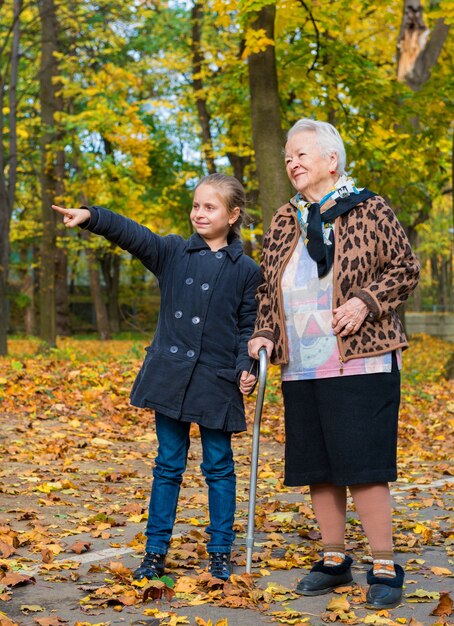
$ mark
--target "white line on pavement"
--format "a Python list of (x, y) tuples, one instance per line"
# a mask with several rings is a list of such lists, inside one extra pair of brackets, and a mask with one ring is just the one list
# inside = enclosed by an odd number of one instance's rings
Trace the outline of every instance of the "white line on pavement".
[[(132, 548), (107, 548), (107, 549), (85, 553), (54, 561), (55, 563), (64, 562), (78, 562), (82, 564), (104, 560), (110, 558), (114, 558), (124, 554), (130, 553), (134, 551)], [(17, 571), (20, 573), (28, 575), (32, 575), (37, 573), (41, 570), (42, 563), (30, 569)]]
[(436, 488), (444, 486), (446, 484), (454, 483), (454, 477), (450, 477), (448, 478), (440, 479), (430, 483), (420, 483), (396, 484), (394, 489), (390, 490), (392, 494), (397, 494), (402, 491), (416, 489), (422, 490), (426, 490), (430, 488)]

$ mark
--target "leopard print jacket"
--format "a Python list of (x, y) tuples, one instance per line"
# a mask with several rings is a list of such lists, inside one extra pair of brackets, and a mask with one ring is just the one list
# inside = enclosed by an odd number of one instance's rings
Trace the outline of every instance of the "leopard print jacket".
[[(341, 338), (337, 335), (341, 363), (356, 358), (376, 355), (409, 346), (396, 311), (397, 306), (406, 300), (418, 283), (420, 267), (403, 229), (392, 210), (381, 196), (375, 196), (335, 219), (335, 254), (333, 272), (333, 310), (355, 296), (363, 300), (369, 308), (369, 313), (357, 333)], [(258, 313), (253, 338), (263, 336), (275, 342), (271, 361), (276, 364), (288, 363), (288, 351), (281, 281), (284, 270), (297, 244), (300, 233), (295, 206), (289, 203), (279, 209), (274, 216), (270, 227), (264, 238), (261, 265), (263, 281), (257, 291)]]

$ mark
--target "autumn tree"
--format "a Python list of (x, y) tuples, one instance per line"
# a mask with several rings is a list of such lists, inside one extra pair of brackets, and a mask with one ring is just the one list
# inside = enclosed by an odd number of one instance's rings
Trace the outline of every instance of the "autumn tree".
[(40, 0), (39, 8), (41, 31), (40, 92), (41, 120), (43, 129), (40, 142), (41, 158), (41, 169), (40, 173), (41, 187), (41, 206), (42, 232), (40, 255), (40, 337), (50, 346), (56, 346), (56, 218), (51, 206), (57, 196), (57, 166), (61, 177), (62, 169), (56, 160), (62, 157), (60, 151), (55, 152), (56, 132), (56, 114), (59, 108), (59, 100), (57, 94), (57, 84), (58, 70), (57, 53), (59, 52), (58, 35), (59, 28), (54, 0)]
[[(436, 17), (431, 30), (425, 23), (423, 6), (420, 0), (404, 0), (402, 20), (397, 46), (397, 79), (404, 83), (414, 92), (419, 92), (429, 80), (442, 52), (449, 31), (449, 27), (444, 16), (440, 14)], [(452, 230), (454, 221), (446, 223), (446, 203), (441, 195), (452, 194), (452, 180), (450, 189), (445, 185), (438, 197), (427, 194), (426, 209), (421, 211), (410, 227), (410, 236), (414, 244), (419, 244), (419, 233), (424, 234), (428, 230), (420, 227), (426, 220), (431, 220), (431, 233), (441, 224), (445, 226), (436, 238), (431, 238), (421, 246), (421, 251), (430, 251), (430, 269), (432, 277), (432, 283), (435, 288), (434, 299), (444, 311), (453, 304), (453, 252), (449, 240), (454, 234)], [(414, 135), (421, 133), (421, 122), (419, 116), (413, 115), (411, 119)], [(436, 216), (432, 215), (435, 209)]]
[[(5, 137), (5, 128), (2, 121), (0, 125), (0, 355), (7, 354), (7, 336), (9, 315), (8, 298), (8, 276), (10, 245), (9, 239), (11, 218), (14, 205), (16, 189), (18, 156), (17, 151), (17, 90), (19, 59), (20, 27), (20, 16), (22, 8), (22, 0), (13, 0), (13, 4), (10, 8), (9, 20), (1, 21), (9, 27), (2, 32), (0, 55), (0, 113), (7, 109), (7, 137)], [(6, 15), (8, 7), (0, 6), (0, 14)]]
[(289, 196), (289, 185), (285, 171), (282, 151), (284, 142), (284, 135), (281, 124), (280, 102), (275, 51), (275, 36), (274, 27), (276, 11), (275, 3), (266, 2), (258, 11), (253, 13), (250, 25), (246, 33), (246, 50), (248, 63), (251, 109), (252, 131), (256, 165), (259, 184), (260, 199), (262, 207), (263, 229), (267, 228), (276, 209), (287, 201)]

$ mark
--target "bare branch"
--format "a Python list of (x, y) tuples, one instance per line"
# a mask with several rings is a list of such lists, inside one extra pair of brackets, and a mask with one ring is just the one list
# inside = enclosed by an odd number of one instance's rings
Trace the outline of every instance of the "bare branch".
[(308, 14), (311, 22), (312, 22), (314, 28), (316, 40), (316, 52), (314, 60), (310, 68), (307, 70), (306, 75), (308, 75), (315, 67), (317, 63), (319, 57), (320, 45), (320, 34), (317, 26), (316, 21), (312, 13), (307, 5), (304, 0), (298, 0)]

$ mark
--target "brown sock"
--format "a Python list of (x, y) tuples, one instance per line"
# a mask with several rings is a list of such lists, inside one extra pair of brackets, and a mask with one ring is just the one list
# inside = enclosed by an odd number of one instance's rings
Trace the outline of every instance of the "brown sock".
[(328, 544), (323, 546), (323, 564), (328, 567), (333, 567), (342, 564), (345, 559), (345, 549), (344, 545), (338, 544)]
[(396, 576), (394, 564), (394, 556), (392, 551), (383, 551), (379, 552), (374, 552), (373, 557), (373, 574), (378, 577), (393, 578)]

